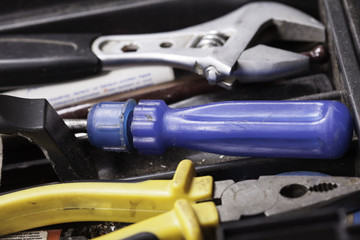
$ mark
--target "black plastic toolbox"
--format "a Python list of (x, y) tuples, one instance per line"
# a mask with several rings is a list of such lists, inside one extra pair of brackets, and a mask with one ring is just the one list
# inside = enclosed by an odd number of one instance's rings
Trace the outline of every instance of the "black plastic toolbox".
[[(353, 142), (347, 154), (339, 159), (299, 159), (277, 158), (243, 158), (226, 156), (182, 149), (171, 149), (161, 156), (145, 156), (134, 153), (109, 153), (93, 148), (85, 141), (79, 140), (92, 160), (101, 180), (138, 180), (171, 178), (178, 163), (183, 159), (190, 159), (195, 162), (198, 175), (212, 175), (217, 180), (233, 178), (234, 180), (255, 179), (262, 175), (271, 175), (291, 171), (314, 171), (336, 176), (360, 176), (359, 145), (356, 135), (359, 131), (360, 111), (360, 3), (356, 0), (327, 0), (311, 1), (284, 0), (278, 1), (302, 10), (323, 22), (327, 31), (327, 41), (324, 46), (330, 57), (325, 63), (314, 65), (311, 73), (300, 78), (274, 82), (274, 83), (242, 85), (231, 91), (220, 89), (187, 99), (167, 99), (168, 103), (177, 106), (184, 106), (222, 100), (241, 100), (328, 99), (341, 101), (349, 107), (354, 119), (355, 132)], [(55, 2), (43, 1), (28, 1), (14, 0), (4, 2), (0, 12), (0, 34), (78, 33), (97, 34), (127, 34), (161, 32), (178, 29), (210, 20), (227, 13), (250, 1), (239, 0), (211, 1), (172, 1), (160, 0), (112, 1), (108, 0), (98, 1), (59, 1)], [(29, 186), (58, 181), (57, 176), (39, 148), (22, 138), (6, 135), (3, 139), (4, 149), (4, 161), (0, 191), (3, 192)], [(296, 51), (302, 51), (310, 46), (276, 42), (272, 44)], [(179, 70), (177, 77), (193, 77)]]

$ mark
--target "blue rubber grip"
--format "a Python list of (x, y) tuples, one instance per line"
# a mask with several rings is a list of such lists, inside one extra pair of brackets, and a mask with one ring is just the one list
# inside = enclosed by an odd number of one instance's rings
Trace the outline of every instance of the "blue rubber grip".
[(353, 129), (351, 116), (347, 108), (341, 103), (334, 101), (244, 101), (222, 102), (180, 109), (171, 109), (161, 100), (143, 100), (135, 107), (131, 124), (131, 131), (133, 138), (133, 146), (142, 154), (162, 154), (167, 147), (180, 147), (227, 155), (257, 157), (283, 157), (306, 158), (336, 158), (342, 156), (346, 151), (351, 141)]

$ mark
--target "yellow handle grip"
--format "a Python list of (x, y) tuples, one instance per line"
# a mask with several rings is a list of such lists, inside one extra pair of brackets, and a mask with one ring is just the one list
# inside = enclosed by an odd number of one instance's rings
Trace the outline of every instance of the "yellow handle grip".
[(124, 239), (128, 240), (143, 239), (175, 240), (179, 239), (195, 240), (199, 240), (203, 239), (202, 230), (212, 228), (218, 226), (219, 220), (217, 210), (213, 202), (206, 202), (197, 204), (191, 203), (187, 200), (181, 199), (174, 204), (174, 209), (165, 213), (126, 227), (106, 235), (93, 239), (94, 240), (105, 240)]
[(0, 196), (0, 236), (7, 234), (37, 227), (68, 222), (87, 221), (104, 221), (127, 222), (131, 223), (146, 219), (171, 210), (178, 199), (182, 198), (194, 201), (210, 200), (212, 196), (213, 180), (211, 176), (195, 177), (195, 170), (192, 162), (188, 160), (183, 160), (179, 165), (172, 180), (152, 180), (136, 183), (114, 183), (92, 182), (68, 183), (43, 186), (11, 193)]

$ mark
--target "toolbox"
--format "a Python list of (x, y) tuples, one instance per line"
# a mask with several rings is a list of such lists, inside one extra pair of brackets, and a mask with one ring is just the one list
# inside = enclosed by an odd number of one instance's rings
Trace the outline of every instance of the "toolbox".
[[(60, 106), (53, 109), (47, 101), (0, 98), (0, 132), (2, 136), (2, 161), (0, 194), (56, 182), (86, 181), (101, 182), (137, 182), (149, 180), (172, 179), (179, 164), (183, 159), (190, 159), (194, 164), (197, 176), (212, 176), (215, 181), (227, 180), (242, 181), (257, 179), (261, 176), (274, 175), (297, 171), (315, 172), (331, 176), (360, 177), (360, 160), (358, 154), (359, 145), (357, 135), (359, 131), (360, 105), (360, 39), (360, 3), (355, 0), (324, 0), (312, 1), (282, 0), (277, 1), (302, 11), (323, 23), (326, 29), (326, 41), (320, 45), (316, 43), (277, 41), (270, 37), (275, 28), (266, 29), (251, 42), (254, 47), (258, 43), (299, 53), (307, 52), (312, 61), (310, 72), (263, 83), (238, 83), (231, 90), (209, 84), (205, 77), (180, 69), (174, 69), (175, 81), (105, 97), (105, 101), (117, 101), (157, 99), (163, 100), (169, 107), (178, 108), (228, 101), (261, 100), (288, 100), (292, 101), (331, 100), (342, 102), (350, 111), (353, 122), (353, 136), (348, 148), (343, 156), (329, 159), (295, 156), (235, 156), (198, 149), (193, 150), (179, 147), (169, 147), (162, 154), (146, 155), (134, 151), (128, 152), (105, 151), (93, 146), (84, 135), (77, 133), (77, 137), (61, 119), (86, 119), (89, 109), (95, 102), (85, 100), (76, 104)], [(65, 35), (76, 38), (90, 35), (94, 39), (99, 36), (145, 34), (172, 31), (203, 23), (222, 16), (247, 4), (261, 1), (239, 0), (212, 1), (124, 0), (82, 1), (28, 1), (14, 0), (3, 4), (0, 10), (0, 49), (7, 50), (1, 44), (1, 38), (37, 36), (46, 36), (50, 34)], [(305, 239), (355, 239), (360, 235), (356, 225), (350, 227), (344, 224), (345, 218), (356, 223), (357, 214), (345, 216), (344, 208), (355, 210), (359, 193), (355, 192), (347, 201), (330, 208), (315, 209), (307, 212), (266, 218), (258, 216), (232, 222), (217, 229), (216, 239)], [(89, 239), (111, 232), (126, 225), (112, 222), (75, 222), (44, 227), (35, 230), (62, 229), (62, 239)], [(24, 71), (24, 75), (16, 74), (16, 78), (0, 81), (3, 92), (26, 86), (30, 83), (52, 84), (61, 81), (76, 81), (83, 73), (70, 79), (60, 75), (31, 76), (31, 72)], [(53, 65), (59, 72), (63, 71), (60, 60)], [(0, 73), (10, 63), (0, 61)], [(215, 238), (209, 233), (204, 233), (205, 238)], [(37, 67), (38, 62), (29, 63), (30, 67)], [(139, 236), (140, 239), (153, 239), (148, 236)], [(82, 67), (73, 63), (74, 69)], [(21, 51), (15, 54), (23, 55)]]

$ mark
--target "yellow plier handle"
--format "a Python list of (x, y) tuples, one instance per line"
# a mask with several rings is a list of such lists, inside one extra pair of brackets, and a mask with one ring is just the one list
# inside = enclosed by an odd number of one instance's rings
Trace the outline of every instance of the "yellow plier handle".
[(208, 200), (212, 198), (213, 180), (211, 176), (195, 177), (195, 170), (193, 164), (190, 160), (183, 160), (179, 165), (172, 180), (152, 180), (136, 183), (83, 182), (56, 184), (32, 188), (7, 194), (0, 196), (0, 236), (3, 235), (33, 228), (49, 225), (68, 222), (91, 221), (110, 221), (134, 223), (163, 213), (173, 209), (175, 202), (180, 199), (186, 199), (192, 202)]
[(140, 239), (145, 240), (157, 240), (155, 239), (168, 240), (186, 239), (189, 240), (200, 240), (204, 238), (202, 232), (218, 226), (219, 220), (217, 210), (213, 202), (205, 202), (197, 204), (191, 203), (187, 200), (181, 199), (174, 204), (173, 210), (129, 226), (94, 239), (92, 240), (112, 240), (117, 239), (136, 240)]

